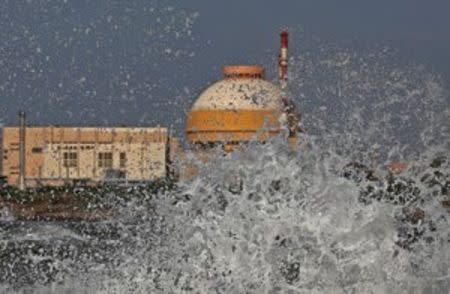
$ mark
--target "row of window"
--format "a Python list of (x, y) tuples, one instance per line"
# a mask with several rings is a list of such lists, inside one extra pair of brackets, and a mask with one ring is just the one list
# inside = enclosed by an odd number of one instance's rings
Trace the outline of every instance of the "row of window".
[[(62, 146), (64, 147), (59, 146), (58, 145), (57, 150), (76, 150), (79, 148), (76, 146)], [(32, 153), (39, 154), (44, 152), (44, 149), (40, 147), (33, 147), (32, 149)], [(85, 150), (92, 150), (96, 148), (93, 146), (80, 146), (79, 149), (84, 151)]]
[[(112, 168), (113, 166), (113, 153), (111, 152), (99, 152), (97, 160), (99, 169), (100, 168)], [(78, 154), (75, 152), (64, 152), (63, 155), (63, 166), (65, 167), (72, 168), (76, 168), (78, 165)], [(125, 168), (126, 166), (126, 153), (122, 151), (119, 155), (120, 162), (119, 163), (120, 168)]]
[[(78, 149), (78, 146), (57, 146), (57, 150), (76, 150)], [(79, 149), (82, 150), (93, 150), (95, 147), (91, 145), (87, 145), (83, 146), (84, 145), (80, 146), (79, 145)]]
[[(57, 150), (76, 150), (79, 148), (76, 146), (62, 146), (64, 147), (59, 146), (58, 145)], [(32, 149), (32, 153), (37, 154), (43, 153), (44, 149), (41, 147), (33, 147)], [(84, 151), (85, 150), (93, 150), (94, 148), (94, 146), (92, 146), (88, 145), (90, 146), (80, 146), (79, 149)]]

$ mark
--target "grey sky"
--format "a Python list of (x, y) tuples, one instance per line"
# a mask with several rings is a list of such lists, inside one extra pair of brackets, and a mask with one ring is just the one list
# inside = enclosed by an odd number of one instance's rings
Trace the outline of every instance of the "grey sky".
[(220, 67), (227, 63), (262, 63), (269, 68), (275, 66), (279, 29), (287, 27), (293, 32), (293, 54), (302, 54), (302, 41), (318, 38), (327, 42), (335, 42), (347, 48), (389, 46), (399, 51), (399, 56), (418, 63), (422, 63), (448, 80), (450, 75), (450, 1), (399, 1), (386, 0), (372, 1), (272, 1), (250, 0), (209, 1), (193, 0), (184, 1), (118, 0), (2, 0), (0, 5), (0, 115), (7, 124), (15, 124), (17, 111), (22, 108), (26, 110), (32, 124), (87, 124), (171, 125), (178, 130), (182, 128), (185, 112), (201, 89), (220, 76)]

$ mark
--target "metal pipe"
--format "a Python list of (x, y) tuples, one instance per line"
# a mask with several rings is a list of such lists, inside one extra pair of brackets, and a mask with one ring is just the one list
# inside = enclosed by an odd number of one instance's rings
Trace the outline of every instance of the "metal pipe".
[(24, 111), (20, 111), (19, 114), (20, 125), (19, 132), (19, 186), (20, 190), (25, 190), (26, 188), (26, 150), (25, 145), (26, 147), (26, 116)]

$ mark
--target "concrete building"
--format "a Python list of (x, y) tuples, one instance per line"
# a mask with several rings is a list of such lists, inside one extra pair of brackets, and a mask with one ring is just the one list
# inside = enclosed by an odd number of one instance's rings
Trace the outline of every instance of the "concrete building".
[[(1, 150), (2, 158), (0, 166), (3, 176), (7, 176), (8, 184), (20, 186), (22, 175), (26, 186), (47, 185), (58, 185), (74, 181), (100, 182), (109, 180), (135, 182), (152, 180), (165, 177), (168, 171), (171, 153), (169, 149), (171, 144), (166, 128), (138, 128), (56, 127), (50, 126), (48, 127), (24, 127), (23, 142), (21, 138), (21, 127), (4, 127), (1, 132)], [(21, 141), (24, 145), (23, 170), (21, 173)]]
[(264, 69), (259, 66), (251, 66), (237, 65), (237, 66), (224, 66), (224, 78), (207, 88), (194, 103), (188, 115), (186, 127), (186, 135), (190, 144), (207, 146), (220, 144), (224, 146), (225, 150), (232, 150), (235, 145), (253, 140), (264, 141), (280, 132), (282, 127), (280, 118), (284, 112), (283, 97), (281, 89), (264, 79)]
[(288, 31), (283, 31), (280, 36), (280, 51), (278, 60), (279, 84), (274, 84), (265, 79), (265, 69), (259, 65), (228, 65), (223, 67), (223, 78), (206, 88), (199, 96), (192, 106), (187, 116), (186, 125), (186, 137), (190, 147), (189, 153), (180, 153), (182, 165), (179, 171), (179, 179), (184, 180), (189, 180), (195, 177), (198, 173), (200, 165), (208, 161), (217, 154), (217, 150), (228, 152), (241, 148), (251, 142), (264, 143), (276, 136), (282, 136), (293, 150), (298, 150), (300, 142), (300, 134), (304, 131), (300, 126), (301, 117), (298, 109), (290, 98), (287, 90), (288, 56)]
[(300, 114), (287, 93), (288, 41), (288, 33), (284, 30), (281, 34), (281, 45), (279, 57), (279, 86), (265, 80), (265, 71), (262, 66), (254, 65), (228, 65), (223, 68), (223, 79), (211, 85), (202, 92), (191, 108), (187, 118), (186, 127), (186, 136), (190, 144), (203, 155), (210, 147), (223, 146), (225, 151), (231, 151), (240, 145), (252, 141), (264, 142), (274, 136), (284, 133), (290, 144), (294, 146), (298, 140), (298, 133), (302, 131), (299, 126)]

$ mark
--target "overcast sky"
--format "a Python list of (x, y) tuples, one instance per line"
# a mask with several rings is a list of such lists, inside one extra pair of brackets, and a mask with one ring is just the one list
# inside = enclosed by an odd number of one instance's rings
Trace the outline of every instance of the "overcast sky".
[(421, 64), (438, 73), (448, 82), (450, 74), (450, 1), (389, 0), (367, 1), (273, 1), (251, 0), (203, 1), (98, 0), (1, 0), (0, 6), (0, 117), (8, 124), (15, 124), (18, 109), (26, 110), (31, 124), (118, 125), (169, 125), (182, 130), (185, 112), (203, 88), (220, 77), (220, 66), (229, 63), (263, 63), (273, 74), (278, 46), (278, 32), (287, 27), (292, 33), (292, 54), (302, 54), (303, 45), (316, 38), (325, 43), (335, 43), (355, 51), (365, 48), (388, 46), (398, 52), (399, 57)]

